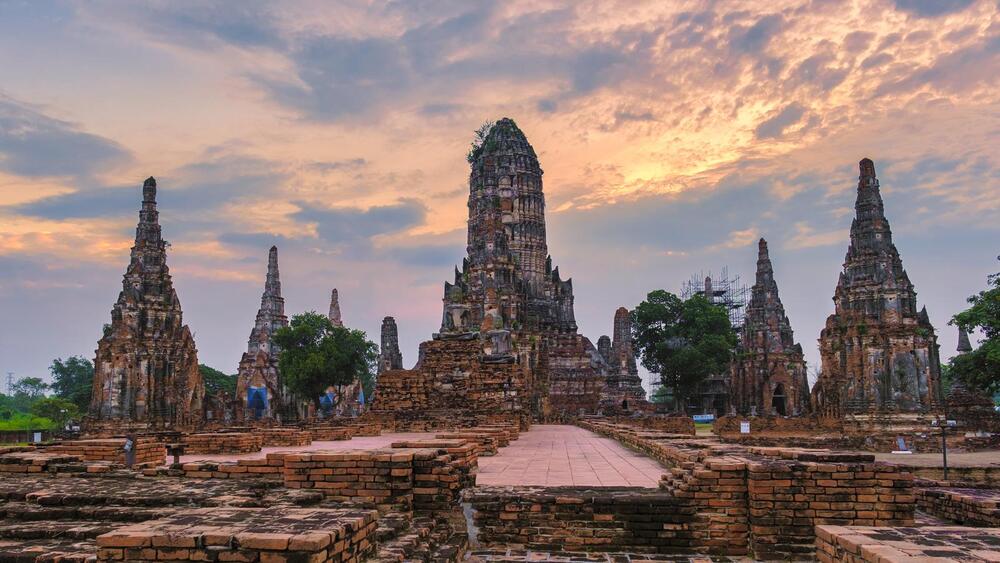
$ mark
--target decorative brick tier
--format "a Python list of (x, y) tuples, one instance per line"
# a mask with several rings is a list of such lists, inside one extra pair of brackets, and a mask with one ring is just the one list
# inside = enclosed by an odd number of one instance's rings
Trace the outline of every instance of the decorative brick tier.
[[(432, 469), (430, 473), (419, 471), (415, 472), (415, 481), (435, 481), (438, 477), (429, 477), (429, 475), (450, 475), (450, 469), (458, 470), (460, 487), (474, 487), (476, 483), (476, 474), (478, 470), (478, 449), (477, 445), (466, 440), (428, 439), (393, 442), (390, 446), (395, 449), (430, 449), (435, 451), (439, 457), (447, 454), (448, 459), (440, 459), (440, 463), (431, 465)], [(443, 466), (446, 463), (449, 470), (440, 469), (438, 474), (433, 473), (433, 465)], [(449, 478), (444, 480), (449, 483), (455, 482)], [(449, 484), (448, 489), (455, 488)]]
[(243, 459), (232, 462), (218, 462), (202, 461), (182, 464), (180, 468), (173, 467), (169, 469), (160, 468), (146, 475), (162, 475), (181, 476), (189, 478), (218, 479), (244, 479), (259, 478), (283, 482), (285, 452), (269, 453), (265, 459)]
[(297, 428), (281, 427), (271, 427), (255, 430), (263, 439), (262, 447), (290, 447), (305, 446), (311, 444), (312, 440), (312, 434), (308, 431)]
[(816, 528), (816, 560), (826, 563), (838, 562), (851, 563), (904, 563), (960, 561), (1000, 561), (1000, 529), (988, 529), (951, 526), (899, 527), (867, 527), (823, 525)]
[(355, 562), (373, 554), (375, 550), (374, 538), (377, 512), (352, 509), (222, 508), (193, 509), (181, 514), (122, 528), (98, 537), (98, 561), (136, 560), (225, 561), (263, 561)]
[(492, 456), (497, 454), (499, 446), (499, 440), (497, 436), (492, 433), (473, 431), (456, 431), (436, 434), (434, 438), (449, 440), (465, 440), (476, 443), (478, 447), (477, 455), (481, 456)]
[(917, 488), (916, 493), (917, 505), (922, 511), (934, 516), (959, 524), (971, 526), (1000, 527), (1000, 490), (965, 488), (933, 488), (929, 489)]
[(185, 447), (184, 454), (189, 455), (240, 454), (257, 452), (261, 450), (264, 440), (262, 435), (249, 432), (217, 432), (215, 433), (204, 433), (184, 435), (182, 441)]
[[(46, 451), (59, 454), (75, 456), (85, 461), (102, 461), (122, 464), (126, 464), (126, 455), (125, 448), (126, 438), (108, 438), (104, 439), (89, 439), (68, 441), (48, 447)], [(133, 442), (133, 446), (135, 454), (134, 461), (135, 465), (162, 465), (166, 459), (166, 452), (163, 444), (153, 437), (136, 437)]]

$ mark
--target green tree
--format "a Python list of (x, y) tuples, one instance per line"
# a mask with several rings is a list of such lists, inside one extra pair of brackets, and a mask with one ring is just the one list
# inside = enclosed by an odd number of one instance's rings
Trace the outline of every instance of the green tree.
[(21, 379), (13, 385), (13, 392), (15, 396), (20, 395), (24, 396), (33, 401), (44, 396), (46, 391), (50, 387), (42, 379), (35, 377), (29, 377)]
[(970, 308), (955, 315), (949, 323), (956, 325), (970, 333), (980, 331), (984, 339), (977, 348), (970, 352), (953, 357), (949, 364), (949, 375), (951, 380), (961, 380), (967, 385), (993, 393), (1000, 391), (1000, 272), (987, 277), (987, 289), (968, 298)]
[(94, 374), (94, 367), (91, 361), (81, 356), (72, 356), (65, 360), (58, 358), (53, 361), (49, 368), (53, 382), (50, 387), (57, 397), (74, 403), (80, 412), (85, 412), (89, 407), (91, 399)]
[(47, 397), (36, 400), (31, 407), (31, 414), (37, 417), (49, 419), (55, 423), (58, 429), (63, 429), (68, 421), (79, 418), (80, 411), (75, 403), (71, 401), (56, 397)]
[(697, 295), (685, 300), (664, 290), (657, 290), (648, 294), (646, 300), (639, 304), (633, 312), (633, 327), (637, 353), (645, 367), (652, 372), (660, 374), (662, 384), (671, 390), (676, 411), (686, 411), (687, 400), (707, 376), (722, 373), (728, 369), (736, 338), (726, 311), (722, 308)]
[(235, 394), (237, 375), (228, 375), (218, 370), (203, 364), (199, 364), (199, 370), (204, 382), (205, 389), (207, 395), (213, 395), (222, 390), (230, 395)]
[(341, 400), (343, 388), (356, 380), (366, 381), (372, 379), (377, 359), (377, 346), (367, 339), (364, 332), (333, 326), (327, 317), (314, 312), (293, 316), (288, 327), (281, 327), (274, 336), (274, 341), (280, 348), (279, 369), (288, 388), (299, 396), (312, 398), (318, 405), (320, 397), (331, 385), (338, 390), (337, 397)]

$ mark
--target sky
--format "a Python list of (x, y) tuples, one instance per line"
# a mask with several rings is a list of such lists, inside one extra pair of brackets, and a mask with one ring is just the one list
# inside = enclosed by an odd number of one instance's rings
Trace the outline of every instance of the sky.
[(277, 244), (287, 314), (327, 310), (330, 288), (339, 288), (344, 321), (377, 342), (382, 316), (396, 317), (405, 367), (415, 363), (417, 346), (439, 328), (443, 285), (464, 255), (469, 169), (464, 157), (478, 125), (507, 116), (515, 119), (534, 147), (544, 170), (549, 250), (564, 277), (573, 277), (578, 324), (593, 341), (610, 332), (616, 307), (633, 307), (655, 288), (678, 292), (684, 280), (724, 268), (752, 284), (758, 237), (767, 238), (781, 297), (812, 372), (819, 364), (817, 345), (847, 248), (860, 158), (874, 159), (897, 248), (938, 333), (943, 359), (953, 355), (958, 335), (947, 322), (1000, 266), (1000, 8), (994, 0), (931, 0), (704, 2), (541, 0), (503, 2), (462, 0), (295, 2), (142, 2), (0, 0), (0, 372), (43, 377), (54, 357), (92, 356), (128, 263), (144, 178), (158, 178), (160, 217), (174, 283), (203, 363), (234, 374), (260, 303), (269, 246)]

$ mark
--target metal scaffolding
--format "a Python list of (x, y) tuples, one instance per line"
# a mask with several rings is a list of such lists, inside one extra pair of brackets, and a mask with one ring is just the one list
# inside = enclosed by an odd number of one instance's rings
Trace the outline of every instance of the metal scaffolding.
[(683, 283), (681, 290), (681, 297), (686, 300), (695, 295), (705, 296), (711, 303), (722, 306), (727, 310), (731, 324), (738, 334), (744, 323), (745, 311), (750, 292), (749, 288), (742, 283), (739, 274), (730, 277), (728, 273), (728, 267), (723, 267), (719, 276), (713, 276), (711, 271), (693, 275), (690, 280)]

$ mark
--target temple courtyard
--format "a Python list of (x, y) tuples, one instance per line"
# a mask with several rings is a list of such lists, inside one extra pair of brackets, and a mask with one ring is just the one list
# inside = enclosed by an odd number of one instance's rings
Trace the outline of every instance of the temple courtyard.
[[(516, 441), (493, 456), (480, 458), (477, 483), (483, 485), (503, 485), (656, 487), (665, 468), (655, 460), (626, 448), (617, 442), (576, 426), (564, 425), (535, 425)], [(433, 439), (434, 433), (387, 433), (380, 436), (355, 438), (349, 441), (319, 441), (297, 448), (264, 448), (259, 452), (242, 455), (186, 455), (181, 458), (182, 463), (201, 461), (233, 462), (243, 459), (261, 459), (274, 452), (335, 451), (353, 449), (372, 449), (389, 447), (393, 442)]]

